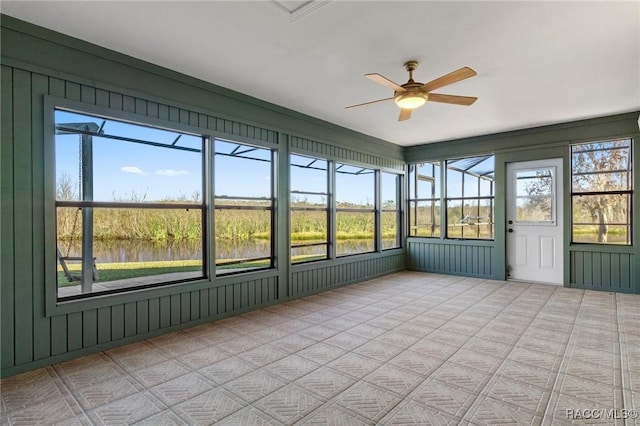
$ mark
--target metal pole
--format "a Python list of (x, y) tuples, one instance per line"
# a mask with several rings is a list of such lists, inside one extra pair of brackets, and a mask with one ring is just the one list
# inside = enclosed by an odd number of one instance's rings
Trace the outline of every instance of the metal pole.
[[(93, 249), (92, 245), (93, 237), (93, 207), (83, 207), (82, 213), (82, 293), (91, 293), (93, 281)], [(93, 167), (92, 136), (84, 134), (82, 136), (82, 201), (93, 201)]]

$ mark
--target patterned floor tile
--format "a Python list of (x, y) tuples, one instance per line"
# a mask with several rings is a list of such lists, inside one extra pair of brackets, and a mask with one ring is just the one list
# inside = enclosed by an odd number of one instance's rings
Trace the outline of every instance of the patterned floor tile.
[(129, 395), (136, 394), (143, 390), (142, 386), (138, 384), (135, 380), (129, 377), (116, 377), (116, 378), (80, 389), (71, 391), (80, 404), (86, 409), (91, 409), (105, 405), (121, 399)]
[(411, 351), (419, 353), (426, 356), (443, 360), (447, 359), (457, 351), (460, 347), (434, 340), (429, 337), (425, 337), (409, 348)]
[(328, 367), (322, 367), (298, 379), (295, 382), (298, 386), (314, 393), (324, 398), (328, 399), (343, 391), (354, 384), (358, 380), (354, 378), (332, 369)]
[(353, 352), (363, 355), (381, 362), (385, 362), (402, 352), (402, 348), (392, 345), (387, 344), (374, 340), (369, 342), (356, 348)]
[(181, 362), (194, 369), (199, 369), (212, 364), (216, 362), (229, 357), (230, 355), (223, 351), (218, 349), (214, 346), (209, 346), (186, 354), (179, 357)]
[(382, 315), (382, 316), (377, 317), (370, 320), (365, 323), (374, 327), (383, 328), (387, 330), (390, 330), (404, 323), (403, 321), (395, 318), (391, 318), (387, 316)]
[(211, 382), (205, 379), (197, 373), (193, 372), (160, 384), (149, 389), (150, 391), (169, 407), (194, 397), (204, 392), (212, 389), (217, 386), (211, 384)]
[(156, 414), (166, 409), (159, 401), (148, 392), (145, 391), (131, 395), (119, 400), (107, 404), (88, 412), (88, 415), (95, 424), (102, 425), (116, 425), (131, 424)]
[(3, 424), (6, 419), (9, 425), (34, 425), (57, 424), (91, 424), (83, 414), (79, 406), (75, 400), (69, 396), (65, 397), (57, 396), (43, 400), (35, 400), (26, 405), (15, 408), (3, 415)]
[(613, 387), (622, 387), (622, 378), (620, 369), (609, 368), (590, 363), (572, 359), (571, 359), (561, 368), (561, 372), (578, 377), (596, 381)]
[(69, 389), (77, 389), (108, 380), (115, 377), (127, 374), (117, 367), (117, 365), (102, 353), (98, 353), (82, 357), (55, 365), (54, 368)]
[(1, 390), (0, 394), (5, 407), (9, 411), (26, 407), (34, 404), (38, 404), (51, 398), (62, 398), (69, 395), (56, 374), (53, 368), (49, 367), (35, 370), (6, 378), (1, 381)]
[(182, 332), (176, 332), (163, 335), (149, 339), (148, 342), (150, 343), (168, 355), (174, 357), (195, 351), (206, 347), (207, 345), (201, 340), (187, 333), (180, 331)]
[(133, 424), (136, 426), (180, 426), (184, 425), (184, 422), (179, 416), (169, 409), (166, 410), (141, 420)]
[(479, 395), (459, 387), (433, 379), (429, 379), (415, 389), (411, 394), (409, 398), (423, 404), (439, 410), (445, 412), (450, 415), (462, 418)]
[(334, 403), (326, 403), (318, 408), (296, 423), (296, 425), (305, 426), (313, 425), (320, 426), (324, 426), (328, 425), (335, 426), (371, 426), (375, 423), (341, 406)]
[(297, 355), (298, 355), (322, 365), (326, 364), (338, 358), (346, 353), (346, 351), (335, 346), (330, 345), (320, 342), (306, 348), (298, 352)]
[(286, 382), (282, 379), (277, 378), (261, 370), (257, 370), (225, 384), (225, 388), (231, 391), (242, 398), (246, 402), (250, 403), (257, 400), (286, 385)]
[(177, 360), (173, 359), (132, 373), (132, 376), (145, 387), (149, 388), (188, 373), (190, 370)]
[(554, 390), (564, 395), (575, 398), (592, 401), (594, 403), (600, 403), (608, 407), (616, 408), (622, 406), (622, 389), (614, 387), (588, 379), (572, 376), (567, 374), (561, 373), (558, 378), (558, 382)]
[(216, 426), (229, 426), (233, 425), (238, 426), (243, 426), (247, 425), (252, 426), (280, 426), (284, 424), (281, 422), (259, 410), (250, 406), (239, 410), (216, 423)]
[(201, 425), (214, 423), (247, 406), (234, 395), (223, 389), (218, 388), (207, 392), (173, 407), (173, 411), (181, 417), (186, 424)]
[(553, 355), (545, 352), (541, 352), (520, 347), (516, 347), (508, 356), (507, 359), (530, 365), (552, 371), (558, 371), (560, 367), (562, 359), (560, 356)]
[(500, 366), (504, 359), (487, 354), (473, 351), (462, 348), (449, 358), (449, 361), (454, 362), (463, 366), (476, 369), (488, 373), (492, 373)]
[(230, 340), (238, 337), (241, 333), (223, 326), (216, 322), (214, 323), (205, 324), (193, 327), (185, 330), (186, 333), (210, 344), (217, 344), (227, 340)]
[(460, 419), (451, 416), (441, 411), (413, 400), (405, 400), (399, 404), (378, 423), (381, 425), (409, 425), (432, 426), (451, 426), (460, 424)]
[(370, 325), (367, 323), (363, 324), (360, 324), (348, 330), (349, 333), (355, 335), (365, 338), (369, 340), (373, 339), (388, 331), (384, 328), (378, 327)]
[(444, 361), (441, 359), (430, 357), (410, 350), (406, 350), (399, 354), (388, 362), (389, 364), (397, 366), (410, 371), (418, 375), (427, 376), (442, 365)]
[(513, 346), (506, 344), (482, 339), (474, 337), (466, 342), (461, 348), (464, 349), (485, 354), (493, 355), (495, 357), (500, 358), (504, 358), (513, 348)]
[(253, 404), (257, 408), (269, 415), (277, 419), (283, 423), (290, 424), (294, 423), (324, 403), (325, 400), (293, 384), (290, 384), (266, 396)]
[(317, 325), (306, 329), (299, 332), (298, 335), (307, 338), (312, 339), (316, 341), (321, 341), (339, 333), (339, 330), (329, 327), (322, 325)]
[(247, 362), (236, 357), (231, 357), (200, 369), (199, 372), (218, 384), (223, 384), (241, 377), (244, 375), (256, 370), (258, 368)]
[(253, 349), (262, 345), (266, 342), (263, 341), (254, 337), (242, 336), (237, 338), (220, 343), (218, 347), (229, 354), (234, 355)]
[(386, 364), (380, 367), (366, 376), (365, 376), (363, 380), (375, 385), (393, 391), (401, 397), (408, 395), (416, 386), (424, 380), (424, 377), (422, 376), (392, 365)]
[(526, 384), (531, 384), (546, 389), (552, 389), (555, 383), (558, 373), (531, 365), (522, 363), (517, 361), (507, 361), (501, 366), (497, 372), (501, 376), (506, 377), (520, 382)]
[(368, 338), (356, 335), (349, 332), (342, 332), (324, 340), (324, 343), (332, 345), (345, 350), (350, 351), (356, 348), (369, 341)]
[(238, 357), (250, 363), (255, 366), (261, 367), (288, 356), (288, 352), (286, 352), (273, 345), (266, 344), (239, 354)]
[(402, 400), (394, 393), (363, 381), (360, 381), (349, 388), (334, 398), (335, 402), (365, 417), (370, 420), (377, 421), (385, 415)]
[[(569, 396), (553, 392), (547, 409), (543, 423), (545, 425), (553, 425), (558, 424), (563, 425), (568, 424), (587, 425), (617, 425), (621, 426), (625, 424), (625, 419), (606, 418), (608, 412), (615, 413), (616, 408), (620, 411), (619, 407), (613, 407), (601, 402), (596, 402)], [(584, 418), (585, 415), (593, 418), (589, 419)], [(593, 413), (596, 413), (594, 417)]]
[(134, 371), (143, 369), (153, 365), (158, 364), (169, 359), (167, 355), (146, 341), (144, 342), (139, 342), (108, 350), (105, 353), (117, 364), (126, 371), (130, 373)]
[(543, 416), (552, 391), (532, 385), (519, 382), (505, 377), (495, 376), (483, 390), (482, 394), (489, 397), (509, 404), (513, 406), (520, 407), (539, 415)]
[(360, 322), (355, 321), (347, 319), (343, 316), (324, 322), (323, 324), (324, 326), (332, 328), (339, 331), (345, 331), (360, 324)]
[(410, 321), (400, 325), (393, 329), (393, 332), (404, 335), (415, 336), (418, 340), (425, 337), (435, 331), (434, 327), (427, 326), (415, 323), (414, 321)]
[(484, 387), (490, 378), (491, 374), (465, 367), (451, 362), (446, 362), (433, 373), (432, 377), (442, 382), (448, 383), (467, 390), (473, 393), (480, 392)]
[(280, 377), (289, 382), (295, 380), (320, 367), (320, 365), (303, 357), (294, 354), (281, 359), (265, 367), (264, 370), (271, 374)]
[(417, 342), (422, 337), (415, 335), (413, 335), (402, 333), (395, 329), (387, 332), (375, 338), (375, 341), (381, 342), (385, 344), (392, 345), (400, 348), (405, 349), (411, 346)]
[(379, 367), (381, 364), (380, 362), (364, 356), (354, 353), (347, 353), (328, 364), (328, 366), (343, 373), (348, 374), (356, 378), (361, 378)]
[(542, 417), (524, 409), (509, 404), (489, 397), (481, 397), (474, 404), (464, 418), (475, 425), (538, 425), (542, 422)]
[(297, 352), (313, 345), (317, 343), (317, 341), (308, 337), (303, 336), (299, 334), (292, 334), (271, 342), (271, 345), (276, 347), (281, 350), (289, 354)]

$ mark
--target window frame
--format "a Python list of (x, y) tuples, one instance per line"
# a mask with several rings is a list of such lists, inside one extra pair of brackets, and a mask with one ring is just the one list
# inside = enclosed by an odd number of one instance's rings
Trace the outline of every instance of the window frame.
[[(89, 303), (94, 304), (101, 300), (125, 297), (140, 291), (159, 291), (173, 285), (185, 285), (210, 280), (211, 266), (209, 262), (210, 244), (208, 235), (211, 224), (209, 216), (210, 185), (208, 181), (210, 133), (205, 129), (148, 117), (75, 101), (45, 95), (44, 99), (45, 113), (45, 165), (44, 169), (45, 181), (45, 245), (52, 248), (46, 250), (45, 267), (50, 273), (45, 274), (46, 315), (50, 315), (64, 306), (64, 311), (75, 312), (67, 307)], [(56, 111), (60, 111), (89, 116), (98, 120), (110, 120), (121, 123), (194, 136), (201, 139), (200, 150), (201, 183), (200, 188), (202, 199), (199, 203), (122, 202), (79, 200), (57, 200), (56, 119)], [(201, 246), (202, 266), (200, 275), (183, 279), (171, 279), (93, 292), (81, 292), (80, 294), (60, 297), (58, 289), (58, 272), (59, 257), (57, 230), (57, 212), (59, 208), (102, 209), (112, 208), (127, 209), (200, 210), (202, 234)], [(140, 139), (109, 135), (98, 134), (89, 129), (79, 129), (80, 133), (110, 139), (119, 139), (126, 142), (141, 143), (159, 147), (166, 145)], [(92, 259), (83, 264), (90, 265)], [(84, 275), (91, 275), (91, 270)]]
[[(276, 246), (277, 232), (276, 176), (277, 164), (277, 151), (276, 147), (270, 147), (246, 141), (236, 137), (223, 137), (214, 135), (211, 139), (211, 148), (213, 160), (211, 169), (213, 177), (212, 199), (211, 208), (214, 226), (213, 225), (212, 242), (216, 255), (212, 262), (215, 276), (220, 278), (234, 275), (275, 269), (276, 265), (277, 245)], [(215, 155), (229, 155), (217, 153), (215, 145), (217, 141), (269, 151), (270, 155), (269, 163), (270, 165), (270, 197), (232, 196), (225, 195), (219, 197), (216, 193), (216, 185), (215, 172), (216, 168)], [(216, 210), (256, 210), (269, 211), (270, 225), (270, 256), (262, 256), (254, 258), (245, 258), (231, 262), (218, 262), (216, 246), (216, 235), (217, 231), (216, 218)], [(266, 207), (258, 206), (230, 206), (220, 205), (216, 202), (218, 199), (235, 200), (270, 201), (270, 206)], [(263, 260), (269, 260), (269, 265), (262, 267), (248, 268), (226, 272), (221, 266), (246, 263), (254, 261), (261, 261)]]
[[(633, 198), (634, 192), (634, 161), (633, 163), (635, 137), (621, 137), (623, 138), (602, 139), (570, 144), (569, 149), (570, 177), (570, 218), (571, 222), (570, 229), (570, 245), (589, 245), (623, 247), (633, 247), (633, 241), (634, 225), (633, 221), (634, 213), (634, 202)], [(574, 151), (575, 147), (614, 142), (628, 141), (628, 166), (626, 170), (611, 170), (602, 171), (574, 173), (574, 152), (588, 152), (586, 151)], [(574, 199), (586, 196), (608, 196), (611, 195), (627, 195), (627, 223), (622, 223), (608, 222), (604, 224), (592, 223), (576, 223), (574, 220)], [(607, 190), (593, 191), (574, 191), (574, 176), (579, 175), (592, 175), (612, 173), (623, 172), (627, 173), (628, 188), (623, 190), (619, 189), (606, 191)], [(574, 225), (585, 226), (589, 225), (624, 226), (627, 230), (625, 243), (620, 243), (589, 241), (574, 241)], [(620, 148), (608, 148), (606, 149), (598, 149), (595, 151), (614, 150)]]
[[(442, 193), (442, 207), (444, 211), (443, 219), (446, 224), (446, 229), (444, 238), (449, 240), (472, 241), (495, 241), (495, 177), (493, 179), (488, 179), (482, 175), (474, 175), (478, 180), (478, 196), (465, 197), (465, 186), (464, 177), (469, 169), (476, 166), (475, 165), (463, 171), (462, 170), (449, 167), (449, 162), (478, 158), (485, 158), (476, 164), (480, 164), (485, 161), (490, 157), (494, 157), (494, 167), (493, 174), (495, 175), (495, 154), (481, 155), (467, 156), (447, 159), (442, 162), (442, 169), (444, 172), (444, 190)], [(491, 234), (490, 238), (479, 238), (480, 233), (479, 226), (477, 232), (478, 238), (473, 238), (465, 237), (463, 228), (461, 237), (449, 236), (449, 209), (448, 205), (449, 201), (461, 201), (461, 208), (464, 209), (464, 205), (465, 200), (472, 200), (477, 201), (477, 205), (478, 215), (482, 207), (481, 202), (484, 200), (489, 200), (490, 222), (489, 222)], [(450, 170), (460, 172), (462, 176), (461, 187), (461, 195), (458, 197), (449, 197), (449, 182), (448, 171)], [(490, 195), (486, 196), (481, 196), (481, 180), (483, 179), (491, 181), (490, 188)], [(474, 217), (479, 218), (480, 216)]]
[[(380, 252), (402, 248), (403, 234), (402, 198), (403, 178), (403, 174), (391, 172), (384, 170), (378, 170), (377, 173), (380, 177), (378, 188), (379, 199), (378, 203), (379, 209), (378, 208), (380, 219), (378, 229), (379, 227)], [(396, 213), (396, 242), (394, 246), (390, 247), (384, 247), (383, 228), (383, 214), (386, 213)], [(385, 209), (382, 197), (383, 176), (384, 174), (393, 175), (397, 180), (395, 184), (395, 209)]]
[[(442, 161), (424, 161), (422, 162), (412, 163), (408, 165), (408, 182), (407, 189), (408, 195), (407, 199), (408, 221), (408, 237), (439, 239), (443, 238), (442, 227), (442, 189), (440, 192), (440, 196), (436, 197), (438, 191), (436, 187), (437, 185), (441, 186), (443, 181), (442, 174)], [(431, 229), (431, 235), (418, 235), (417, 232), (420, 225), (416, 222), (418, 217), (417, 211), (419, 202), (428, 202), (432, 218)], [(431, 184), (431, 197), (425, 198), (418, 197), (418, 181), (429, 181)], [(418, 172), (418, 167), (430, 163), (433, 170), (432, 176), (424, 176), (422, 180)], [(436, 211), (439, 211), (440, 222), (436, 224)], [(413, 195), (411, 192), (411, 187), (413, 179)], [(415, 209), (412, 209), (412, 203), (415, 203)], [(436, 167), (438, 167), (437, 174), (440, 176), (436, 176)], [(439, 235), (436, 235), (436, 230), (439, 230)], [(414, 172), (410, 171), (413, 166)], [(414, 229), (416, 233), (413, 235)]]
[[(341, 160), (334, 160), (332, 169), (334, 186), (333, 189), (333, 218), (334, 228), (336, 233), (331, 234), (335, 237), (334, 244), (335, 258), (341, 258), (366, 254), (375, 253), (380, 251), (379, 243), (380, 229), (379, 222), (380, 208), (378, 200), (380, 191), (379, 186), (379, 177), (380, 169), (369, 166), (365, 166)], [(373, 250), (360, 252), (339, 254), (337, 250), (337, 241), (338, 213), (366, 213), (373, 214)], [(359, 168), (362, 170), (370, 170), (373, 175), (373, 209), (357, 208), (352, 208), (338, 207), (338, 198), (337, 194), (338, 190), (337, 177), (338, 173), (349, 174), (345, 172), (339, 172), (340, 166), (345, 166)]]
[[(331, 188), (331, 182), (332, 160), (317, 157), (306, 154), (302, 154), (295, 152), (291, 152), (288, 158), (289, 176), (291, 179), (292, 173), (291, 174), (292, 167), (296, 167), (305, 168), (302, 166), (293, 164), (291, 160), (293, 156), (304, 157), (313, 161), (305, 167), (310, 167), (316, 161), (324, 161), (326, 164), (325, 177), (326, 193), (321, 193), (309, 191), (303, 191), (293, 190), (293, 185), (290, 178), (289, 198), (290, 196), (289, 211), (289, 221), (291, 222), (293, 217), (292, 213), (295, 211), (324, 211), (326, 222), (326, 238), (324, 242), (296, 244), (295, 245), (290, 237), (290, 265), (298, 265), (327, 260), (331, 258), (330, 247), (331, 249), (331, 232), (332, 226), (331, 222), (332, 218), (333, 192)], [(294, 262), (293, 260), (292, 249), (296, 248), (315, 247), (318, 246), (325, 246), (325, 257), (321, 258), (315, 258)], [(295, 206), (291, 202), (291, 198), (294, 194), (309, 195), (326, 196), (326, 207), (315, 207), (311, 206), (307, 207)], [(291, 238), (291, 223), (289, 233)]]

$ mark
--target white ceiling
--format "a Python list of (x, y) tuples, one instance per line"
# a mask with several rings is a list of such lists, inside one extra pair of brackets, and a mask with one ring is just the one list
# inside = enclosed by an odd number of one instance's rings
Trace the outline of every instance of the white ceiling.
[[(640, 2), (518, 1), (491, 2), (479, 1), (195, 1), (146, 1), (124, 2), (96, 1), (1, 1), (1, 13), (25, 20), (330, 122), (404, 146), (486, 134), (631, 111), (640, 110)], [(408, 79), (402, 63), (413, 58), (421, 63), (413, 78), (424, 83), (466, 65), (477, 71), (477, 76), (440, 89), (436, 92), (479, 97), (474, 105), (467, 107), (430, 102), (414, 112), (410, 121), (397, 122), (398, 109), (392, 101), (352, 110), (344, 110), (344, 106), (392, 96), (393, 91), (362, 77), (366, 73), (377, 72), (402, 85)]]

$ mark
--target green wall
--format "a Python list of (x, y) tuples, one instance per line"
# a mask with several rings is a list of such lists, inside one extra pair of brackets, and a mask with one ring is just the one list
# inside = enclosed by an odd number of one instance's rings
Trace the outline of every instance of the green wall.
[(52, 107), (59, 103), (95, 111), (110, 111), (119, 117), (181, 129), (195, 129), (203, 134), (266, 146), (276, 150), (279, 158), (287, 158), (290, 152), (314, 154), (321, 157), (392, 171), (404, 172), (403, 151), (396, 145), (373, 138), (182, 75), (2, 15), (1, 134), (1, 220), (0, 224), (1, 336), (1, 375), (5, 376), (175, 330), (405, 269), (405, 249), (397, 249), (293, 266), (289, 266), (288, 201), (289, 166), (286, 161), (277, 161), (277, 269), (254, 272), (61, 303), (56, 302), (55, 274), (54, 193), (50, 170), (52, 162), (50, 145), (53, 141)]

